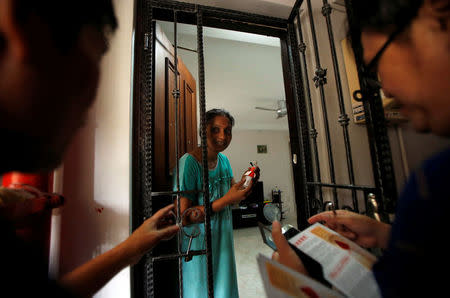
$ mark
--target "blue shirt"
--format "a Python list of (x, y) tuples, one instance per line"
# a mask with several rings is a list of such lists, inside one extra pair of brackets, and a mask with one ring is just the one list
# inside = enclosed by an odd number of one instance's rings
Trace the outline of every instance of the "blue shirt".
[(426, 161), (421, 168), (411, 175), (399, 199), (395, 220), (392, 226), (391, 238), (387, 250), (374, 266), (373, 270), (381, 291), (384, 297), (430, 297), (448, 295), (449, 283), (448, 279), (449, 273), (449, 263), (448, 247), (450, 231), (448, 227), (450, 216), (450, 148)]

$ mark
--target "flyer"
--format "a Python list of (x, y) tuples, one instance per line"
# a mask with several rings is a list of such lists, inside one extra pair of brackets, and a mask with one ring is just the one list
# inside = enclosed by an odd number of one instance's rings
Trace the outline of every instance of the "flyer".
[(311, 298), (334, 298), (345, 297), (333, 290), (306, 276), (291, 269), (260, 254), (257, 259), (260, 271), (263, 281), (267, 297), (274, 298), (300, 297)]
[(366, 250), (332, 230), (319, 223), (316, 223), (290, 239), (289, 242), (297, 248), (305, 253), (321, 264), (325, 279), (344, 294), (349, 297), (361, 297), (376, 298), (381, 297), (375, 278), (371, 269), (376, 260), (376, 258)]

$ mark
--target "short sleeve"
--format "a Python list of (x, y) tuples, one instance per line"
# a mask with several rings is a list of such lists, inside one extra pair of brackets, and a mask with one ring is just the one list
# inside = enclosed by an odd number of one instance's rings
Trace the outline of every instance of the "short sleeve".
[[(179, 164), (180, 176), (179, 180), (180, 186), (180, 191), (193, 190), (199, 190), (199, 185), (201, 185), (201, 174), (198, 163), (193, 156), (189, 154), (185, 154), (182, 158), (180, 158)], [(198, 193), (191, 193), (187, 194), (183, 194), (183, 197), (185, 197), (194, 202), (194, 204), (198, 204)], [(176, 191), (177, 187), (176, 171), (175, 169), (173, 179), (173, 190)]]
[(228, 157), (221, 153), (220, 153), (224, 160), (224, 164), (226, 164), (227, 169), (227, 173), (232, 180), (233, 176), (234, 178), (232, 168), (230, 163)]

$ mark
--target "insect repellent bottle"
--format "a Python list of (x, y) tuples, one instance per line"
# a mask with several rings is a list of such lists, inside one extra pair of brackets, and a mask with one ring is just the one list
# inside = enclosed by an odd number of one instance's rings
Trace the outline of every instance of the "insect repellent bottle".
[(250, 183), (250, 182), (256, 175), (255, 171), (256, 171), (257, 166), (250, 162), (250, 164), (253, 166), (243, 175), (247, 176), (245, 177), (245, 181), (243, 185), (244, 188), (247, 188)]

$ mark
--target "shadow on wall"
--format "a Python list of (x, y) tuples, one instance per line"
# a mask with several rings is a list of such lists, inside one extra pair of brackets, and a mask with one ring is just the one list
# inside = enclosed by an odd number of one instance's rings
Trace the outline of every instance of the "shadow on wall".
[(410, 172), (418, 168), (423, 161), (429, 158), (434, 154), (438, 152), (442, 151), (446, 149), (450, 146), (450, 140), (447, 138), (441, 137), (427, 133), (427, 134), (422, 133), (418, 133), (410, 126), (412, 125), (408, 123), (401, 126), (402, 131), (402, 135), (406, 153), (407, 164)]

